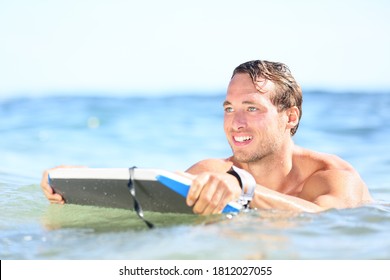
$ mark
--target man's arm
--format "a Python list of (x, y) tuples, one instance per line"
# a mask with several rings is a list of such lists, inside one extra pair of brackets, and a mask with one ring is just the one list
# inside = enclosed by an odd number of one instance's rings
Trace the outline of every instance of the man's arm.
[[(353, 170), (344, 170), (332, 169), (334, 170), (320, 171), (315, 173), (307, 179), (301, 192), (296, 196), (287, 195), (270, 189), (264, 186), (257, 184), (255, 191), (250, 207), (261, 209), (274, 209), (287, 210), (297, 212), (318, 212), (333, 208), (342, 208), (355, 207), (372, 200), (370, 196), (367, 188), (357, 173)], [(236, 178), (231, 175), (226, 173), (231, 167), (231, 162), (223, 160), (206, 160), (192, 166), (188, 171), (189, 173), (198, 174), (206, 171), (207, 176), (203, 175), (200, 180), (196, 181), (195, 187), (191, 186), (187, 202), (188, 206), (194, 206), (194, 212), (201, 214), (219, 213), (227, 203), (233, 200), (221, 199), (221, 194), (217, 194), (218, 202), (213, 201), (213, 196), (214, 192), (226, 193), (226, 198), (236, 198), (241, 191)], [(217, 204), (207, 208), (208, 203)], [(212, 183), (208, 181), (212, 177)]]
[(326, 209), (312, 202), (305, 200), (301, 198), (285, 194), (272, 190), (260, 185), (257, 185), (255, 191), (253, 199), (250, 205), (251, 208), (266, 209), (273, 209), (286, 210), (296, 212), (320, 212)]
[(258, 185), (256, 189), (256, 193), (251, 206), (256, 208), (269, 209), (273, 208), (309, 212), (317, 212), (333, 208), (339, 208), (337, 209), (356, 207), (372, 201), (371, 197), (366, 186), (359, 176), (354, 170), (344, 169), (334, 169), (332, 170), (318, 171), (307, 179), (300, 194), (296, 197), (279, 193)]
[(301, 192), (299, 195), (300, 198), (310, 201), (325, 209), (334, 208), (348, 208), (360, 206), (367, 203), (372, 202), (372, 200), (367, 187), (356, 171), (352, 169), (332, 169), (328, 170), (323, 170), (315, 173), (307, 179)]
[[(236, 178), (226, 172), (231, 168), (232, 164), (229, 160), (209, 159), (200, 162), (189, 168), (186, 172), (196, 175), (187, 197), (187, 204), (193, 207), (194, 212), (198, 214), (205, 214), (220, 213), (227, 203), (238, 199), (241, 193), (241, 189)], [(269, 189), (257, 184), (254, 197), (250, 205), (252, 208), (289, 210), (297, 212), (317, 212), (325, 210), (314, 203), (301, 198), (283, 194)]]

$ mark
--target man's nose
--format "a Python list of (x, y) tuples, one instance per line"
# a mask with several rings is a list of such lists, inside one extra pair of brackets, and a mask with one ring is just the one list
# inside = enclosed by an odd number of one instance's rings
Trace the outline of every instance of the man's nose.
[(234, 114), (232, 122), (233, 129), (237, 131), (240, 130), (245, 129), (247, 126), (247, 120), (244, 112), (242, 111), (238, 111)]

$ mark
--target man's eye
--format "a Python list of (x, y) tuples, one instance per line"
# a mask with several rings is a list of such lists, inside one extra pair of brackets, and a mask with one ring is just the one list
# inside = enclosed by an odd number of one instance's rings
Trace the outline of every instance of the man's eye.
[(231, 107), (225, 107), (224, 110), (227, 114), (228, 113), (233, 112), (233, 108)]
[(258, 110), (256, 109), (258, 108), (254, 107), (250, 106), (252, 107), (248, 107), (247, 111), (248, 110), (249, 112), (253, 112)]

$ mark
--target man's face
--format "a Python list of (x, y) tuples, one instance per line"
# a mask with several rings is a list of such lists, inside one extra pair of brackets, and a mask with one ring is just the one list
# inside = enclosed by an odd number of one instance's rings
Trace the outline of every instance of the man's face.
[(231, 80), (228, 87), (226, 98), (224, 105), (224, 130), (233, 152), (234, 158), (239, 161), (248, 163), (257, 161), (273, 153), (279, 149), (282, 143), (284, 134), (286, 130), (282, 115), (270, 101), (270, 94), (274, 92), (275, 86), (273, 82), (268, 80), (259, 81), (255, 86), (248, 74), (236, 74)]

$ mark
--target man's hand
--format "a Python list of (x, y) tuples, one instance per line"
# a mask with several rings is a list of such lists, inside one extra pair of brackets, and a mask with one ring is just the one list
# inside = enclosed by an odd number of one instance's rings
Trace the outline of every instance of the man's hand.
[(68, 166), (62, 165), (64, 166), (59, 166), (54, 168), (48, 169), (43, 172), (41, 183), (41, 187), (43, 192), (47, 198), (51, 203), (62, 204), (66, 203), (65, 202), (63, 198), (60, 194), (55, 193), (54, 191), (49, 184), (48, 180), (48, 176), (50, 172), (56, 169), (63, 168), (81, 168), (81, 166)]
[(241, 194), (241, 189), (236, 178), (230, 174), (224, 173), (217, 173), (205, 172), (195, 176), (194, 177), (186, 201), (188, 206), (193, 207), (194, 213), (204, 215), (221, 213), (222, 211), (229, 202), (238, 200)]

